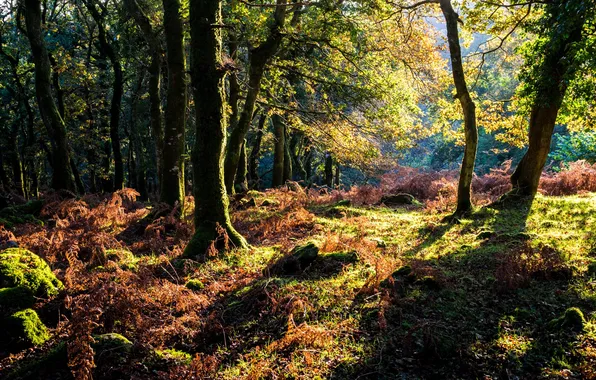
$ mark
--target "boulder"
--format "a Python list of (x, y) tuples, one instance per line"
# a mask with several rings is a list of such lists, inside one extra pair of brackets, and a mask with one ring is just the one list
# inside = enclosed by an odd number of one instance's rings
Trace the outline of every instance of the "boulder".
[(51, 337), (46, 327), (41, 321), (35, 311), (31, 309), (26, 309), (13, 314), (8, 318), (7, 318), (4, 324), (6, 327), (5, 332), (9, 341), (11, 342), (11, 347), (28, 347), (41, 345)]
[(34, 296), (46, 298), (51, 298), (57, 295), (62, 288), (63, 290), (63, 285), (52, 272), (48, 264), (41, 258), (28, 250), (20, 248), (11, 248), (0, 252), (0, 287), (22, 287), (28, 289)]
[(412, 195), (405, 193), (400, 193), (398, 194), (386, 195), (381, 198), (379, 204), (383, 204), (387, 206), (415, 205), (419, 203)]

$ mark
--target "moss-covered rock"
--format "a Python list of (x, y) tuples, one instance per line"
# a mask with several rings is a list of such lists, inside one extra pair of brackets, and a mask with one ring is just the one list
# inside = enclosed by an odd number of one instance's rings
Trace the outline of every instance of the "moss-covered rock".
[(185, 287), (189, 289), (194, 291), (198, 291), (204, 288), (204, 285), (200, 280), (196, 279), (190, 279), (185, 285)]
[(63, 285), (52, 272), (48, 264), (41, 258), (28, 250), (20, 248), (12, 248), (0, 252), (0, 287), (13, 287), (20, 286), (29, 289), (33, 295), (40, 297), (50, 298), (57, 295), (63, 287)]
[(13, 309), (11, 308), (19, 309), (28, 308), (32, 306), (35, 302), (32, 292), (28, 288), (20, 286), (16, 287), (6, 288), (0, 288), (0, 306), (6, 308)]
[(132, 349), (133, 343), (128, 339), (122, 335), (117, 333), (109, 333), (105, 334), (99, 335), (94, 336), (95, 342), (93, 345), (94, 350), (98, 353), (106, 351), (128, 352)]
[(132, 252), (126, 249), (107, 249), (105, 252), (106, 259), (117, 263), (123, 269), (133, 271), (137, 271), (138, 267), (139, 258)]
[(6, 328), (5, 332), (11, 342), (11, 347), (20, 346), (36, 346), (44, 343), (51, 337), (46, 327), (41, 321), (35, 311), (31, 309), (26, 309), (21, 311), (16, 312), (6, 319)]
[(585, 318), (582, 312), (578, 307), (572, 307), (567, 309), (563, 315), (551, 321), (549, 324), (550, 327), (556, 329), (570, 329), (577, 332), (582, 331), (587, 323)]

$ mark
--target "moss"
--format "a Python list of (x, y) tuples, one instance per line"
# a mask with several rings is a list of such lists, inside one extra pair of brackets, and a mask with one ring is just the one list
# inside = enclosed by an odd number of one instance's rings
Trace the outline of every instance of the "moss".
[(155, 350), (155, 354), (159, 359), (171, 362), (175, 362), (177, 364), (189, 364), (192, 360), (192, 356), (188, 353), (181, 351), (173, 349), (166, 349), (164, 350)]
[(578, 307), (572, 307), (567, 309), (563, 315), (551, 321), (548, 325), (552, 328), (561, 329), (570, 329), (578, 332), (583, 330), (586, 324), (585, 318), (582, 312)]
[(0, 289), (0, 306), (11, 308), (17, 308), (19, 309), (31, 307), (35, 302), (32, 292), (28, 288), (20, 286), (16, 286), (18, 287), (4, 288)]
[(33, 200), (22, 205), (6, 207), (0, 211), (0, 224), (4, 224), (8, 229), (17, 224), (34, 223), (43, 223), (36, 218), (40, 213), (43, 205), (43, 201)]
[(106, 259), (116, 262), (123, 269), (132, 271), (136, 271), (138, 268), (138, 263), (140, 259), (134, 255), (131, 251), (124, 249), (107, 249), (105, 252)]
[(129, 352), (133, 346), (132, 342), (122, 335), (117, 333), (109, 333), (105, 334), (94, 336), (95, 342), (93, 345), (94, 350), (99, 353), (106, 351)]
[(204, 288), (204, 285), (200, 280), (196, 279), (190, 279), (185, 285), (185, 287), (189, 289), (194, 291), (198, 291)]
[(5, 287), (10, 287), (21, 286), (30, 290), (35, 296), (49, 298), (56, 296), (63, 287), (63, 285), (55, 276), (46, 262), (38, 256), (28, 250), (19, 248), (11, 248), (0, 253), (0, 286)]
[(40, 345), (46, 342), (51, 337), (45, 325), (41, 321), (35, 311), (31, 309), (26, 309), (15, 313), (7, 319), (7, 332), (10, 339), (17, 342), (17, 346), (25, 345), (24, 346)]

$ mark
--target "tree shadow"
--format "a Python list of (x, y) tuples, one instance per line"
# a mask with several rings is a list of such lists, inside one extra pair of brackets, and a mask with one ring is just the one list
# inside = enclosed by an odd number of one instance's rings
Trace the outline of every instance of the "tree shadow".
[[(532, 247), (533, 236), (527, 232), (527, 223), (532, 205), (532, 199), (519, 199), (515, 202), (499, 202), (480, 209), (466, 220), (462, 220), (462, 233), (478, 232), (474, 242), (460, 247), (451, 254), (429, 259), (415, 257), (419, 251), (436, 243), (454, 226), (446, 224), (420, 230), (425, 240), (405, 253), (407, 265), (394, 273), (373, 296), (356, 298), (352, 306), (360, 315), (359, 330), (364, 332), (360, 338), (366, 353), (357, 363), (341, 364), (335, 368), (331, 378), (481, 378), (489, 375), (495, 378), (517, 376), (539, 376), (543, 367), (569, 349), (576, 336), (568, 331), (558, 332), (547, 330), (550, 322), (571, 306), (579, 306), (586, 310), (594, 310), (595, 304), (581, 301), (573, 287), (576, 278), (554, 259), (550, 260), (548, 248)], [(528, 256), (536, 255), (544, 269), (529, 269), (508, 258), (517, 253)], [(517, 276), (525, 276), (525, 281), (518, 281)], [(518, 350), (524, 354), (513, 355)], [(511, 317), (515, 322), (507, 322)]]

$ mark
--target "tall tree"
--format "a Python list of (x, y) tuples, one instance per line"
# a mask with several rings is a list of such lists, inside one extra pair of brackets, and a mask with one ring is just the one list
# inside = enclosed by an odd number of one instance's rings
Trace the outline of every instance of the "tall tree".
[(102, 53), (108, 57), (112, 66), (114, 76), (113, 80), (112, 95), (110, 110), (110, 134), (111, 146), (114, 156), (114, 178), (113, 185), (116, 190), (123, 188), (124, 182), (124, 164), (121, 150), (120, 135), (120, 114), (123, 92), (123, 75), (121, 62), (117, 47), (115, 45), (115, 39), (110, 36), (105, 24), (106, 10), (104, 7), (101, 14), (97, 9), (95, 0), (84, 0), (86, 6), (97, 26), (98, 32), (98, 37)]
[(460, 174), (458, 189), (457, 206), (455, 214), (459, 215), (470, 211), (472, 207), (471, 196), (471, 184), (473, 176), (478, 140), (478, 133), (476, 121), (476, 107), (471, 97), (467, 86), (463, 67), (458, 27), (459, 16), (452, 7), (450, 0), (440, 0), (441, 9), (445, 18), (450, 56), (454, 83), (456, 90), (455, 98), (459, 100), (463, 111), (464, 119), (465, 144), (464, 153)]
[(511, 177), (513, 187), (512, 194), (527, 196), (535, 196), (543, 169), (550, 150), (551, 140), (558, 114), (570, 81), (574, 78), (581, 63), (576, 61), (576, 57), (582, 46), (585, 35), (584, 27), (589, 19), (593, 21), (596, 10), (596, 6), (593, 1), (569, 0), (557, 0), (547, 4), (535, 30), (538, 36), (533, 45), (531, 52), (526, 58), (526, 65), (522, 78), (525, 82), (521, 93), (531, 101), (528, 140), (528, 149)]
[(164, 12), (164, 26), (166, 38), (167, 50), (168, 83), (167, 90), (167, 101), (165, 115), (163, 162), (160, 197), (161, 201), (173, 205), (177, 204), (182, 207), (184, 202), (185, 193), (184, 166), (185, 132), (186, 110), (186, 84), (184, 38), (184, 33), (181, 12), (180, 0), (163, 0)]
[(238, 123), (232, 131), (230, 135), (225, 160), (225, 185), (228, 192), (233, 193), (234, 180), (240, 159), (241, 151), (243, 143), (250, 126), (256, 102), (260, 91), (262, 78), (267, 65), (278, 50), (283, 38), (282, 30), (285, 24), (287, 3), (287, 0), (277, 0), (269, 33), (265, 41), (258, 46), (250, 50), (248, 80), (248, 89), (244, 105)]
[(195, 199), (195, 232), (185, 251), (185, 256), (193, 257), (205, 255), (207, 251), (222, 234), (222, 229), (236, 247), (247, 247), (247, 241), (232, 227), (228, 207), (229, 202), (224, 182), (223, 163), (226, 138), (226, 99), (224, 81), (227, 70), (223, 60), (221, 0), (190, 0), (191, 50), (191, 77), (197, 114), (195, 146), (192, 153), (193, 175), (193, 188)]
[(149, 75), (148, 88), (150, 104), (150, 118), (151, 130), (155, 143), (155, 152), (158, 182), (161, 184), (162, 180), (163, 164), (164, 138), (164, 133), (162, 123), (162, 115), (160, 90), (163, 50), (159, 37), (152, 25), (149, 18), (144, 12), (136, 0), (125, 0), (125, 4), (128, 10), (132, 15), (143, 34), (143, 36), (149, 46), (151, 57), (151, 61), (148, 69)]
[(65, 124), (60, 114), (52, 95), (51, 82), (51, 66), (42, 31), (42, 23), (41, 6), (39, 0), (25, 0), (25, 18), (28, 38), (30, 43), (35, 67), (35, 83), (37, 100), (40, 112), (51, 142), (51, 158), (53, 171), (52, 176), (52, 188), (57, 189), (63, 189), (75, 191), (76, 187), (70, 163), (70, 155)]

